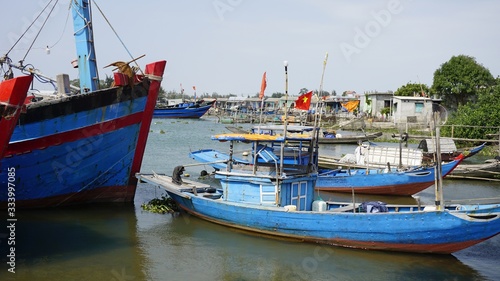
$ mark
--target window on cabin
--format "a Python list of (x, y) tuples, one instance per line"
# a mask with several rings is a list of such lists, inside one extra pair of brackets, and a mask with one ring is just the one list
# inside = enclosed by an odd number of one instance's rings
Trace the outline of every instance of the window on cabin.
[(415, 103), (415, 113), (421, 113), (423, 112), (424, 104), (420, 102), (416, 102), (418, 103)]

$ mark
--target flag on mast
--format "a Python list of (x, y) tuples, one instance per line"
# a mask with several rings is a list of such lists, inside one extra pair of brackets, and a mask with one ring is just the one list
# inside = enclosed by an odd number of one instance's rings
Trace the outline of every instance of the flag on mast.
[(267, 86), (266, 77), (266, 72), (264, 72), (262, 79), (261, 85), (261, 89), (259, 95), (259, 99), (263, 100), (265, 90)]
[(295, 102), (295, 108), (298, 109), (305, 110), (309, 110), (312, 96), (313, 91), (310, 91), (306, 93), (301, 95)]

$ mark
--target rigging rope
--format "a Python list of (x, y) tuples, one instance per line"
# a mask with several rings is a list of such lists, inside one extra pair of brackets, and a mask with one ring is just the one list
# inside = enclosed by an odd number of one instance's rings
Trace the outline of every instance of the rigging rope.
[[(33, 40), (26, 53), (22, 60), (20, 61), (21, 65), (22, 63), (25, 59), (29, 53), (32, 47), (39, 35), (43, 29), (46, 23), (53, 11), (57, 4), (59, 0), (56, 0), (54, 6), (53, 4), (52, 8), (47, 16), (38, 32)], [(53, 0), (51, 0), (49, 3), (53, 2)], [(44, 9), (45, 11), (45, 8)]]
[(134, 59), (134, 58), (131, 53), (126, 46), (114, 28), (104, 14), (100, 8), (95, 1), (96, 0), (92, 0), (92, 1), (96, 6), (101, 14), (108, 24), (117, 37), (120, 42), (127, 52), (132, 60), (134, 60), (134, 62), (138, 68), (141, 73), (141, 74), (145, 75), (144, 74), (142, 70), (138, 64)]
[(8, 51), (5, 55), (6, 56), (10, 53), (17, 44), (24, 36), (38, 19), (43, 13), (47, 8), (53, 0), (47, 3), (47, 4), (44, 8), (33, 21), (21, 35), (19, 38)]
[(49, 47), (52, 48), (58, 44), (61, 40), (65, 32), (67, 25), (69, 17), (71, 10), (71, 2), (69, 5), (67, 14), (65, 22), (62, 33), (61, 34), (59, 38), (54, 44)]

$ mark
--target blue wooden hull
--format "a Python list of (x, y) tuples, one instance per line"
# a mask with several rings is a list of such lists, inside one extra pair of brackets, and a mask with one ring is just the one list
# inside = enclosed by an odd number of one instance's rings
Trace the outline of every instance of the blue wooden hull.
[(161, 108), (157, 108), (154, 110), (153, 117), (156, 118), (199, 118), (206, 114), (212, 106), (212, 102), (208, 105), (196, 107), (193, 106), (189, 107), (179, 107)]
[[(316, 184), (316, 188), (320, 190), (351, 193), (354, 189), (354, 193), (371, 194), (400, 195), (413, 195), (431, 186), (435, 183), (435, 167), (421, 167), (407, 171), (392, 171), (385, 173), (383, 169), (375, 169), (331, 170), (321, 171)], [(442, 173), (443, 177), (451, 173), (456, 166), (462, 161), (460, 160), (456, 160), (442, 165)]]
[[(212, 167), (217, 170), (221, 170), (226, 168), (226, 164), (229, 159), (229, 154), (217, 150), (211, 149), (201, 149), (203, 150), (194, 151), (189, 153), (189, 157), (201, 163), (206, 163)], [(310, 154), (306, 153), (299, 153), (289, 150), (291, 151), (285, 151), (284, 164), (293, 165), (306, 165), (309, 161)], [(233, 163), (242, 164), (251, 164), (253, 160), (251, 155), (245, 158), (235, 157), (233, 155), (232, 161)], [(257, 158), (258, 163), (274, 163), (274, 159), (279, 162), (277, 156), (272, 156), (268, 158), (262, 158), (260, 154)]]
[[(63, 100), (35, 103), (29, 106), (26, 113), (21, 118), (13, 133), (4, 158), (1, 161), (1, 174), (6, 176), (8, 169), (15, 169), (15, 193), (16, 207), (44, 207), (93, 202), (133, 202), (137, 180), (134, 176), (140, 169), (152, 115), (159, 87), (159, 81), (145, 81), (132, 88), (112, 88), (87, 94), (69, 97)], [(0, 207), (5, 208), (8, 203), (7, 192), (0, 192)], [(156, 75), (161, 76), (166, 62), (159, 62), (146, 67), (159, 67), (161, 71), (155, 70)], [(3, 175), (0, 179), (0, 185), (6, 188), (8, 178)]]
[[(354, 193), (366, 194), (403, 195), (413, 195), (431, 186), (435, 183), (435, 167), (421, 167), (412, 170), (399, 172), (395, 170), (386, 173), (381, 169), (371, 169), (367, 171), (366, 169), (336, 170), (320, 170), (316, 184), (316, 189), (330, 191), (351, 193), (354, 189)], [(207, 149), (191, 152), (189, 156), (202, 163), (207, 163), (217, 170), (225, 170), (227, 162), (229, 158), (228, 154), (212, 149)], [(456, 160), (442, 165), (442, 175), (446, 177), (462, 160)], [(250, 160), (233, 157), (233, 163), (249, 164)], [(285, 164), (298, 164), (296, 158), (289, 158), (285, 157)], [(300, 163), (307, 163), (303, 159)], [(263, 162), (259, 157), (258, 162)]]
[(379, 213), (375, 214), (359, 213), (301, 212), (287, 212), (284, 208), (251, 206), (243, 204), (212, 200), (193, 196), (189, 199), (179, 197), (174, 194), (170, 194), (184, 210), (192, 214), (217, 223), (233, 227), (286, 238), (292, 238), (304, 241), (323, 243), (340, 246), (370, 249), (430, 253), (451, 253), (478, 243), (499, 233), (500, 229), (500, 220), (497, 215), (490, 221), (482, 222), (470, 221), (468, 215), (463, 213), (437, 212), (395, 213)]
[(164, 182), (157, 181), (153, 178), (140, 177), (143, 179), (158, 186), (164, 187), (169, 196), (173, 198), (183, 210), (193, 215), (212, 222), (231, 227), (282, 238), (340, 246), (364, 249), (446, 254), (455, 252), (471, 246), (500, 233), (500, 214), (496, 212), (481, 216), (477, 214), (473, 215), (463, 211), (407, 211), (376, 213), (356, 213), (331, 210), (317, 211), (289, 211), (284, 207), (230, 201), (223, 197), (219, 199), (208, 194), (199, 192), (196, 195), (186, 190), (178, 191)]
[[(206, 220), (227, 226), (282, 238), (355, 248), (426, 253), (452, 253), (473, 245), (500, 233), (500, 215), (497, 205), (471, 211), (457, 207), (452, 211), (440, 206), (438, 210), (430, 208), (400, 209), (394, 208), (390, 212), (382, 202), (363, 202), (359, 211), (356, 205), (339, 206), (322, 200), (316, 200), (315, 186), (318, 175), (314, 168), (314, 161), (307, 164), (289, 164), (254, 161), (250, 164), (227, 163), (226, 169), (215, 172), (215, 178), (220, 181), (220, 187), (214, 188), (209, 185), (181, 178), (184, 167), (180, 166), (175, 168), (172, 177), (161, 175), (135, 175), (140, 179), (157, 187), (162, 187), (175, 202), (185, 211)], [(316, 140), (306, 134), (309, 128), (301, 126), (290, 128), (283, 126), (283, 132), (292, 132), (295, 134), (247, 134), (243, 133), (223, 134), (212, 136), (213, 140), (230, 141), (230, 152), (236, 140), (252, 143), (254, 153), (264, 160), (271, 155), (262, 153), (265, 147), (272, 147), (276, 144), (282, 144), (279, 159), (284, 159), (287, 148), (297, 148), (316, 156), (318, 152)]]

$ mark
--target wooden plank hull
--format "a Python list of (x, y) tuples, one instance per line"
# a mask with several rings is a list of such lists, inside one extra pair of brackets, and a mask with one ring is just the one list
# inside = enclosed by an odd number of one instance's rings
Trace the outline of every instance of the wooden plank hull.
[(197, 193), (187, 192), (194, 187), (190, 185), (177, 186), (166, 176), (153, 176), (137, 175), (140, 179), (163, 188), (183, 210), (202, 219), (230, 227), (285, 239), (326, 244), (345, 247), (375, 250), (383, 250), (422, 253), (448, 254), (464, 249), (500, 233), (500, 214), (492, 213), (485, 217), (477, 218), (464, 212), (456, 211), (425, 211), (403, 212), (368, 213), (337, 212), (333, 210), (323, 211), (291, 211), (287, 208), (276, 206), (267, 206), (228, 201), (222, 198), (215, 199), (207, 193)]
[[(335, 170), (319, 175), (316, 184), (316, 189), (321, 190), (330, 191), (351, 193), (389, 195), (412, 195), (421, 191), (433, 185), (435, 181), (435, 167), (421, 167), (414, 170), (404, 171), (391, 171), (386, 173), (382, 170), (368, 170), (356, 169), (358, 170)], [(461, 160), (456, 160), (442, 165), (442, 176), (446, 176), (457, 167)]]
[[(26, 113), (22, 114), (12, 136), (1, 163), (1, 175), (6, 175), (9, 168), (14, 168), (16, 173), (8, 179), (16, 186), (16, 207), (34, 208), (98, 202), (133, 202), (137, 180), (134, 175), (140, 170), (154, 108), (160, 86), (159, 76), (161, 78), (167, 61), (160, 61), (146, 65), (145, 73), (153, 79), (146, 78), (133, 87), (115, 87), (84, 94), (70, 96), (59, 100), (35, 102), (29, 105)], [(6, 192), (0, 192), (0, 208), (6, 208), (9, 199)], [(1, 176), (0, 185), (7, 187), (8, 176)]]

